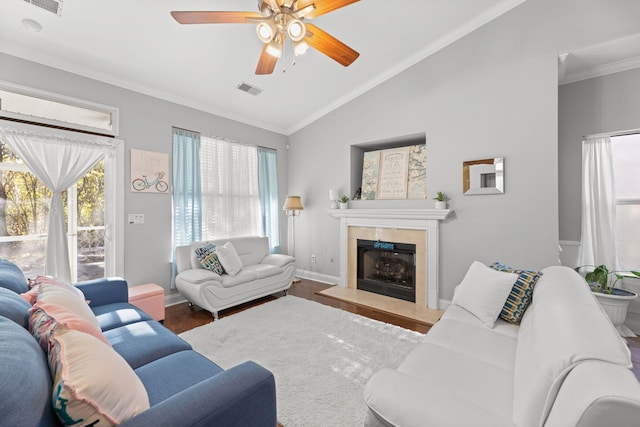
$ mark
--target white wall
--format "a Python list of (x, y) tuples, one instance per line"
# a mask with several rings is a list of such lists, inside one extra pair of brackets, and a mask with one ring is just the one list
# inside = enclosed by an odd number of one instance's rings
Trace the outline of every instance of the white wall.
[[(339, 276), (339, 266), (329, 259), (339, 260), (338, 223), (326, 214), (328, 188), (349, 188), (349, 145), (413, 134), (426, 133), (428, 198), (421, 205), (432, 208), (436, 191), (445, 191), (451, 198), (449, 205), (456, 213), (441, 226), (441, 298), (449, 299), (471, 262), (476, 259), (487, 263), (497, 260), (517, 267), (539, 269), (558, 262), (558, 119), (557, 54), (624, 36), (636, 31), (640, 4), (618, 0), (580, 1), (530, 0), (496, 20), (301, 130), (290, 137), (289, 192), (302, 195), (305, 206), (304, 214), (297, 219), (296, 251), (303, 264), (314, 253), (319, 261), (313, 268), (324, 274)], [(462, 196), (462, 161), (505, 156), (505, 195)]]
[[(126, 141), (125, 213), (140, 213), (145, 215), (145, 225), (125, 225), (125, 257), (124, 276), (131, 285), (154, 282), (168, 289), (170, 282), (171, 239), (172, 215), (170, 195), (130, 193), (129, 188), (130, 148), (169, 153), (171, 159), (172, 135), (172, 126), (198, 131), (204, 134), (225, 137), (276, 149), (278, 153), (278, 181), (280, 197), (284, 201), (287, 187), (287, 165), (286, 136), (275, 133), (121, 88), (0, 53), (0, 80), (120, 108), (120, 137)], [(286, 216), (281, 216), (281, 242), (286, 249)]]

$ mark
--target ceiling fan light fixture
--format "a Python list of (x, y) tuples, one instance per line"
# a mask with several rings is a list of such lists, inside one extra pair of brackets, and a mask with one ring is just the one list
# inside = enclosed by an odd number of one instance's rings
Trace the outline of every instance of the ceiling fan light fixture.
[(301, 40), (305, 37), (306, 33), (306, 29), (305, 25), (301, 20), (297, 19), (291, 19), (287, 25), (287, 33), (292, 41), (296, 42)]
[(256, 30), (258, 36), (261, 41), (265, 43), (270, 43), (274, 38), (276, 34), (275, 28), (273, 24), (269, 21), (264, 21), (266, 22), (261, 22), (257, 25)]
[(270, 43), (268, 45), (266, 49), (266, 52), (270, 55), (274, 57), (279, 58), (282, 56), (282, 45), (274, 40)]
[(301, 41), (294, 41), (293, 44), (294, 55), (297, 56), (304, 54), (309, 48), (309, 45), (303, 40), (299, 40)]

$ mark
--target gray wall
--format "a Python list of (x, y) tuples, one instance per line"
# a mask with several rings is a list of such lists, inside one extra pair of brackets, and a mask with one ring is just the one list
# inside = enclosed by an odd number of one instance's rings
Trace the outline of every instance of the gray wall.
[[(640, 69), (636, 69), (564, 85), (559, 87), (559, 137), (558, 146), (559, 168), (559, 203), (560, 239), (566, 241), (563, 245), (563, 263), (572, 267), (576, 265), (581, 235), (581, 205), (582, 137), (595, 134), (635, 129), (640, 129)], [(626, 323), (635, 333), (640, 334), (640, 302), (632, 301), (629, 306)], [(640, 285), (634, 279), (624, 282), (624, 287), (640, 294)]]
[[(539, 268), (558, 263), (558, 117), (557, 54), (628, 35), (638, 30), (635, 18), (640, 12), (640, 4), (625, 1), (529, 0), (506, 14), (296, 133), (290, 137), (289, 193), (301, 194), (306, 208), (296, 223), (296, 254), (305, 265), (313, 253), (317, 256), (317, 264), (307, 264), (322, 274), (337, 276), (339, 253), (338, 221), (327, 216), (329, 187), (349, 188), (349, 145), (413, 134), (426, 133), (428, 200), (423, 202), (423, 207), (432, 207), (435, 192), (444, 191), (451, 196), (450, 206), (456, 213), (441, 226), (441, 298), (448, 300), (472, 261), (476, 259), (487, 263), (497, 260), (522, 268)], [(506, 164), (506, 193), (502, 195), (462, 196), (462, 161), (504, 155)], [(369, 201), (371, 207), (378, 206), (376, 201)]]
[(581, 170), (582, 143), (583, 136), (634, 129), (640, 129), (640, 69), (627, 71), (559, 86), (559, 123), (558, 136), (559, 178), (559, 210), (560, 240), (579, 241), (581, 233)]
[[(441, 297), (448, 300), (473, 259), (488, 262), (498, 260), (518, 267), (539, 268), (558, 263), (559, 210), (558, 203), (558, 114), (557, 55), (636, 33), (640, 3), (624, 0), (529, 0), (508, 13), (287, 138), (277, 134), (82, 77), (0, 54), (0, 79), (121, 108), (121, 136), (130, 148), (170, 152), (170, 128), (177, 126), (278, 148), (280, 194), (301, 194), (305, 208), (296, 222), (296, 250), (298, 266), (331, 278), (339, 275), (339, 223), (327, 215), (329, 188), (339, 188), (346, 193), (350, 187), (350, 145), (425, 134), (428, 154), (428, 201), (397, 202), (386, 205), (433, 207), (432, 195), (443, 190), (451, 196), (450, 206), (456, 213), (441, 226)], [(126, 191), (126, 213), (145, 213), (145, 226), (126, 226), (125, 276), (134, 284), (152, 281), (168, 286), (170, 249), (171, 205), (169, 196), (150, 194), (132, 194)], [(506, 164), (506, 194), (490, 196), (462, 196), (462, 161), (504, 155)], [(317, 264), (309, 263), (311, 254), (317, 255)], [(291, 145), (288, 157), (284, 147), (288, 140)], [(366, 206), (378, 207), (377, 201)]]
[[(0, 80), (120, 108), (120, 138), (126, 142), (125, 178), (125, 218), (127, 213), (141, 213), (145, 215), (145, 225), (125, 225), (124, 260), (124, 276), (131, 285), (154, 282), (168, 289), (170, 281), (171, 239), (172, 216), (171, 197), (167, 195), (131, 193), (128, 186), (130, 171), (130, 148), (169, 153), (171, 157), (172, 137), (172, 126), (198, 131), (204, 134), (220, 136), (276, 149), (278, 153), (278, 181), (280, 197), (283, 201), (287, 188), (287, 137), (282, 135), (121, 88), (0, 53)], [(286, 249), (286, 216), (281, 216), (281, 241)]]

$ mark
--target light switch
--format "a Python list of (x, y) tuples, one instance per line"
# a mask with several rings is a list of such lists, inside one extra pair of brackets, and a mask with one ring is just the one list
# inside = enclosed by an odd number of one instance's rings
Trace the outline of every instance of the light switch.
[(128, 214), (128, 223), (131, 224), (144, 224), (144, 214)]

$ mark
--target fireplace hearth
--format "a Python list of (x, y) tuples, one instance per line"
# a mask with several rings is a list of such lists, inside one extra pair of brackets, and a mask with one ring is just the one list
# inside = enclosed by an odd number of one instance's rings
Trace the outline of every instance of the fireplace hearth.
[(357, 239), (357, 289), (363, 290), (412, 302), (416, 302), (416, 244), (387, 242)]

